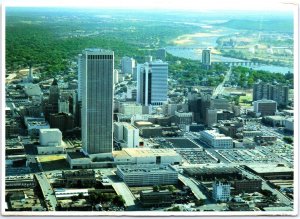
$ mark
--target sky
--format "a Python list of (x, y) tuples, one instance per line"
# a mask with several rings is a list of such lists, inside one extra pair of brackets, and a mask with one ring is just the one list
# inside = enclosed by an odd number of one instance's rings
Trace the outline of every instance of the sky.
[(292, 3), (296, 4), (297, 0), (46, 0), (2, 0), (6, 6), (19, 6), (34, 7), (32, 6), (41, 7), (39, 6), (54, 7), (58, 6), (61, 7), (93, 7), (110, 8), (133, 9), (159, 9), (182, 10), (200, 11), (219, 10), (238, 10), (271, 11), (289, 11), (294, 5), (288, 3)]

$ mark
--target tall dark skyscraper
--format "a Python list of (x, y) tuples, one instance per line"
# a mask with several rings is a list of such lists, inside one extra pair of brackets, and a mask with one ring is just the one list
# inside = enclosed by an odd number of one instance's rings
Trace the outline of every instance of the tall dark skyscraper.
[(98, 49), (86, 49), (79, 57), (80, 68), (79, 70), (80, 86), (82, 98), (82, 133), (83, 149), (86, 153), (90, 154), (111, 153), (113, 146), (113, 86), (114, 55), (113, 51)]

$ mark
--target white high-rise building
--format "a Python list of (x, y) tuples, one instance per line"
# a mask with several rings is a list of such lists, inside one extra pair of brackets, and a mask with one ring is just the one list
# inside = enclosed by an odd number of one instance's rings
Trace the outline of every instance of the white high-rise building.
[(139, 103), (146, 106), (151, 105), (162, 105), (163, 103), (167, 103), (168, 81), (168, 63), (159, 60), (148, 63), (147, 62), (143, 64), (138, 64), (137, 69), (137, 103)]
[(111, 153), (113, 146), (113, 86), (114, 52), (112, 51), (101, 49), (87, 49), (83, 51), (81, 56), (79, 56), (81, 85), (80, 86), (82, 93), (82, 133), (83, 149), (85, 153), (90, 154)]
[(139, 146), (139, 129), (133, 127), (132, 125), (128, 124), (124, 124), (123, 134), (124, 138), (124, 142), (125, 141), (128, 148), (134, 148)]
[(122, 70), (122, 74), (133, 74), (133, 69), (135, 66), (135, 60), (133, 58), (127, 57), (123, 57), (121, 61)]

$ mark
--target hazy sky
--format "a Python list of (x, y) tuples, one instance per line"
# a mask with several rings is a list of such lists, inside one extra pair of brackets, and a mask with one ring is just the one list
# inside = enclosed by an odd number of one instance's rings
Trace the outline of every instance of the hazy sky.
[[(285, 4), (291, 2), (296, 2), (296, 0), (228, 0), (2, 0), (6, 6), (26, 6), (30, 7), (35, 6), (50, 6), (73, 7), (93, 7), (112, 8), (135, 9), (165, 9), (188, 10), (200, 11), (211, 10), (254, 10), (265, 11), (274, 10), (278, 11), (287, 10), (291, 10), (291, 4)], [(279, 3), (284, 2), (286, 3)]]

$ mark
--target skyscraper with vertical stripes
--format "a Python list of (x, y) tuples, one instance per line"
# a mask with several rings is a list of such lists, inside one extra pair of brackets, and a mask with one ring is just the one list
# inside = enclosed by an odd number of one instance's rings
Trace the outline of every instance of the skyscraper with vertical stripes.
[(85, 49), (79, 57), (78, 60), (79, 65), (78, 76), (80, 79), (80, 92), (82, 103), (82, 133), (83, 151), (88, 154), (92, 154), (111, 153), (113, 146), (113, 81), (114, 59), (114, 55), (113, 51), (101, 49)]

